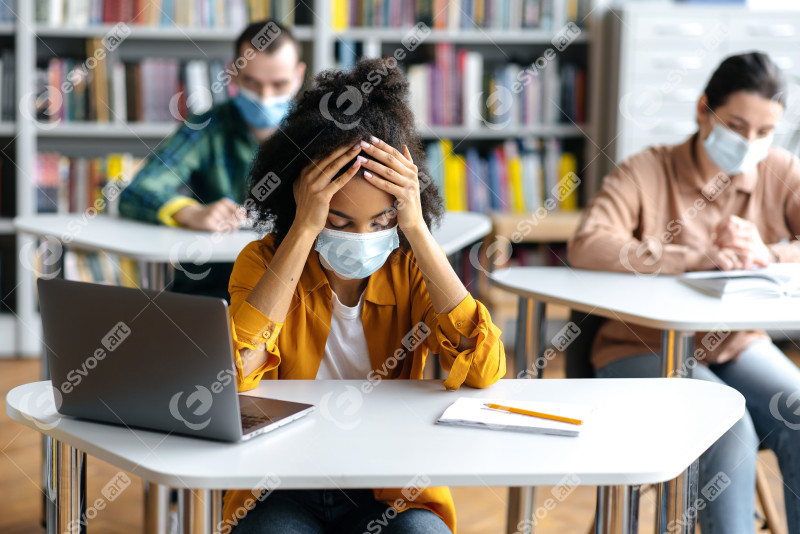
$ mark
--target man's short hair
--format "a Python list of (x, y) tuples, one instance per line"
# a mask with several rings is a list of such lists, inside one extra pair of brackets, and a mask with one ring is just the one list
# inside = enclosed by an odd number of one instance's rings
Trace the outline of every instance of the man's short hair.
[(253, 22), (244, 29), (235, 42), (235, 50), (234, 57), (238, 57), (242, 54), (242, 50), (245, 45), (251, 46), (257, 50), (270, 54), (278, 50), (288, 42), (294, 46), (299, 62), (302, 56), (302, 52), (300, 44), (289, 29), (279, 23), (269, 19), (267, 20)]

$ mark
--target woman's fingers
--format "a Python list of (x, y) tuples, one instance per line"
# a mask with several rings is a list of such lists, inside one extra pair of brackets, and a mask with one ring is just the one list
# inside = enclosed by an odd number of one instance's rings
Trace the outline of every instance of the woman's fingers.
[[(407, 179), (416, 177), (418, 170), (416, 166), (407, 157), (390, 145), (374, 137), (370, 137), (371, 143), (361, 142), (362, 149), (369, 154), (379, 162), (381, 162), (385, 168), (397, 173)], [(377, 169), (373, 169), (388, 179), (392, 177), (382, 173)], [(390, 175), (389, 171), (385, 171)]]
[[(373, 185), (387, 192), (395, 197), (398, 201), (402, 201), (405, 197), (405, 189), (400, 185), (385, 179), (383, 175), (379, 176), (369, 171), (365, 170), (364, 173), (364, 177)], [(366, 163), (362, 163), (362, 166), (366, 167)]]
[(349, 169), (335, 180), (327, 184), (325, 189), (329, 194), (329, 199), (338, 191), (347, 184), (350, 180), (358, 171), (361, 166), (361, 162), (357, 160), (351, 165)]
[(388, 181), (401, 187), (408, 187), (414, 183), (411, 178), (407, 177), (393, 169), (376, 161), (365, 158), (360, 161), (363, 168), (372, 171), (372, 174), (380, 177)]
[(326, 177), (328, 182), (344, 165), (348, 161), (354, 157), (362, 149), (357, 142), (355, 145), (346, 145), (338, 148), (323, 158), (313, 162), (304, 169), (310, 183), (321, 181)]
[(403, 153), (407, 160), (412, 164), (413, 164), (413, 159), (411, 155), (409, 149), (408, 151), (407, 145), (404, 144), (403, 147)]

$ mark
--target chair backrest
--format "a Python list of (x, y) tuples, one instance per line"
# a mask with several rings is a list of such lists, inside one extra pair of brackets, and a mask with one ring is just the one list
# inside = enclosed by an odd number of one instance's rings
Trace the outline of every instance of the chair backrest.
[(594, 378), (595, 374), (591, 361), (591, 351), (594, 339), (600, 327), (607, 319), (595, 315), (587, 314), (573, 310), (570, 315), (570, 320), (580, 328), (580, 334), (567, 346), (565, 352), (566, 366), (566, 378)]

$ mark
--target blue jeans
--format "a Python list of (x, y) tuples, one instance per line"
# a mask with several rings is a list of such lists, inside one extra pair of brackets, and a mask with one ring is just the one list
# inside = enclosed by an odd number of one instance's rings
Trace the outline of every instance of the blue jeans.
[[(696, 365), (691, 372), (693, 378), (725, 384), (739, 391), (746, 398), (746, 413), (740, 420), (700, 457), (699, 498), (704, 500), (705, 508), (699, 510), (698, 518), (703, 534), (752, 534), (754, 525), (755, 495), (755, 471), (757, 452), (760, 444), (770, 449), (776, 454), (784, 482), (784, 495), (789, 533), (800, 533), (800, 413), (795, 413), (797, 401), (792, 395), (800, 395), (800, 370), (770, 340), (758, 340), (746, 348), (736, 360), (720, 364)], [(660, 377), (661, 357), (655, 354), (641, 354), (613, 362), (597, 370), (596, 377), (603, 378)]]
[(350, 490), (275, 490), (248, 513), (233, 530), (233, 534), (401, 534), (453, 534), (439, 516), (427, 509), (409, 508), (399, 513), (392, 508), (374, 499), (373, 491), (366, 489)]

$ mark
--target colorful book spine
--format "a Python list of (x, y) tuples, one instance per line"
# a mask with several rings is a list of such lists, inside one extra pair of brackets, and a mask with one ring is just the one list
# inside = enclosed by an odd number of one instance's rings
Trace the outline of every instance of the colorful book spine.
[(426, 148), (427, 163), (432, 175), (432, 180), (439, 190), (447, 210), (467, 210), (481, 212), (531, 213), (545, 206), (552, 211), (572, 211), (577, 209), (579, 194), (578, 160), (574, 154), (563, 151), (559, 140), (551, 139), (524, 138), (507, 140), (486, 150), (473, 146), (467, 148), (464, 155), (454, 153), (452, 141), (446, 139), (428, 144)]

